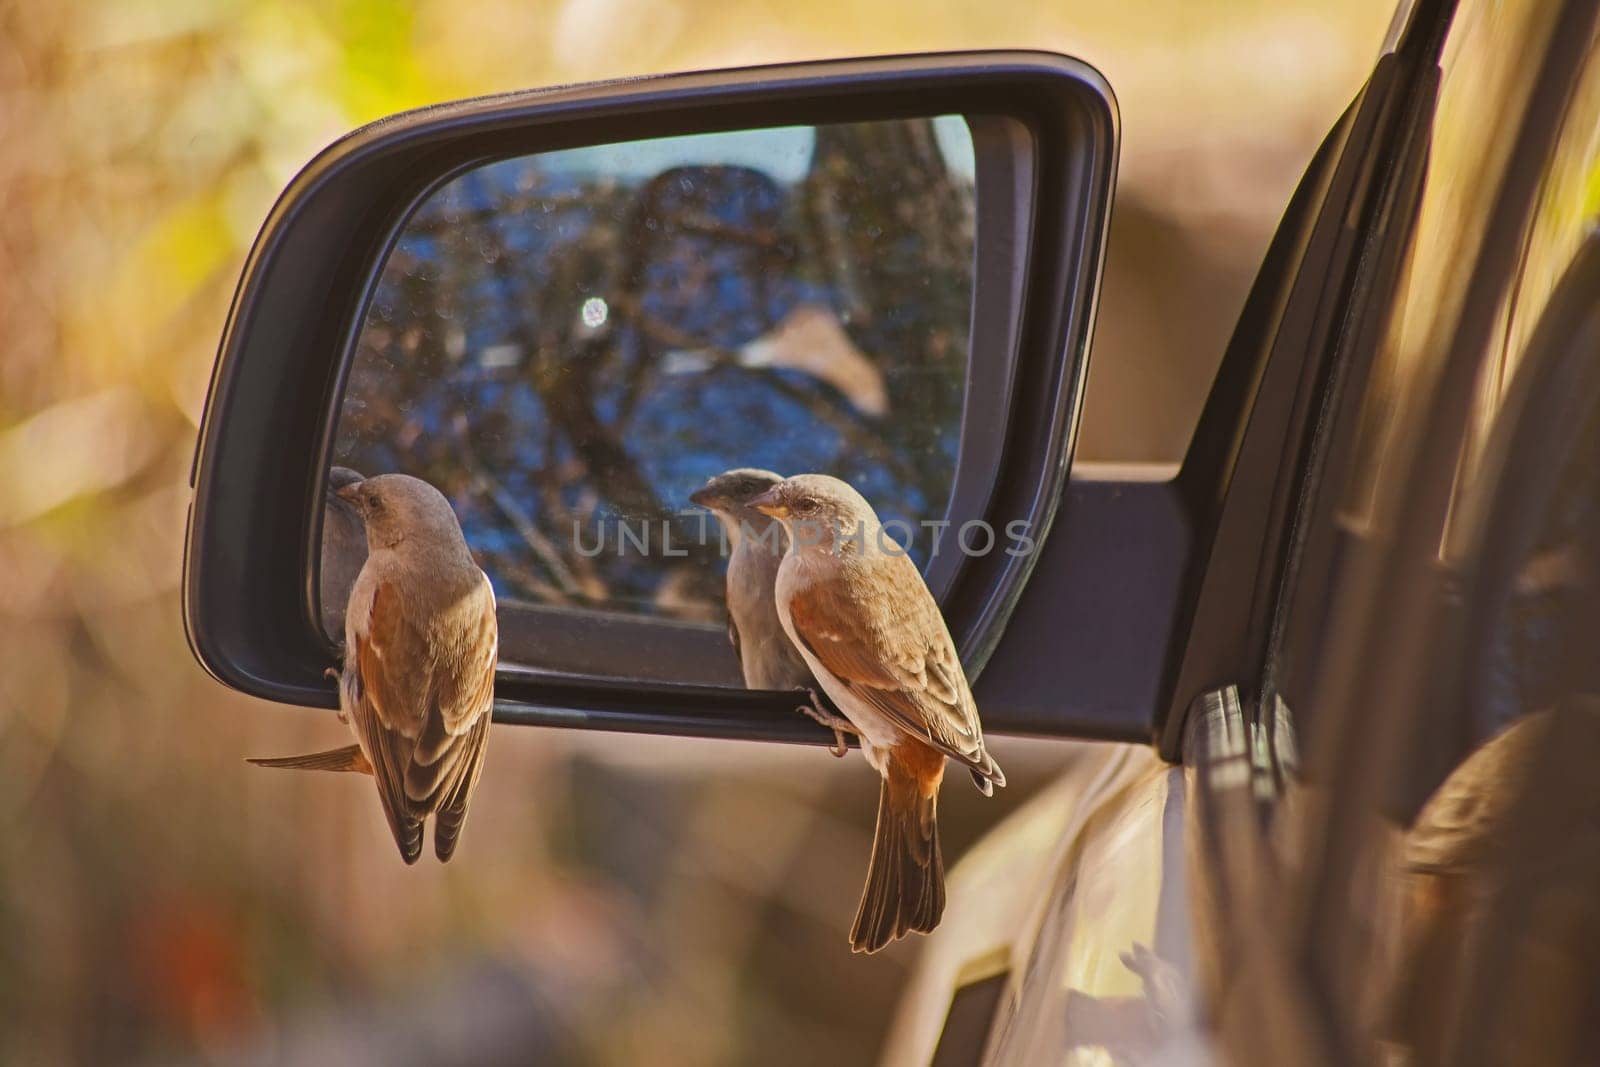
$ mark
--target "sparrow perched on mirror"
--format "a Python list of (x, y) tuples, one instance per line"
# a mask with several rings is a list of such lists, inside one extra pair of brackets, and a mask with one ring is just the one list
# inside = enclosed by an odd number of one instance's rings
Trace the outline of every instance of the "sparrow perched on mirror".
[(854, 731), (826, 709), (815, 695), (818, 683), (778, 618), (774, 593), (777, 573), (788, 543), (781, 522), (748, 506), (750, 500), (779, 484), (783, 476), (767, 470), (740, 467), (717, 475), (689, 496), (691, 502), (712, 512), (721, 526), (730, 551), (726, 575), (726, 602), (729, 636), (747, 688), (765, 690), (806, 690), (812, 699), (799, 709), (834, 731), (835, 743), (830, 751), (842, 758), (847, 752), (845, 733)]
[(823, 688), (858, 733), (866, 760), (882, 777), (876, 828), (866, 885), (850, 935), (852, 950), (871, 953), (912, 931), (927, 932), (939, 923), (945, 900), (936, 807), (946, 758), (963, 763), (985, 796), (1006, 778), (984, 748), (976, 707), (952, 639), (936, 603), (912, 560), (885, 534), (873, 508), (849, 484), (825, 475), (807, 474), (789, 478), (751, 500), (748, 506), (783, 523), (790, 543), (775, 580), (776, 607), (782, 625)]
[(366, 529), (368, 554), (350, 593), (345, 623), (346, 655), (340, 682), (340, 706), (357, 736), (357, 745), (306, 756), (249, 761), (263, 766), (372, 773), (391, 830), (405, 863), (415, 863), (421, 853), (424, 819), (434, 815), (434, 851), (440, 861), (447, 861), (454, 851), (482, 766), (491, 718), (498, 638), (494, 596), (489, 580), (473, 559), (451, 505), (435, 487), (407, 475), (388, 474), (346, 484), (337, 495), (356, 509)]

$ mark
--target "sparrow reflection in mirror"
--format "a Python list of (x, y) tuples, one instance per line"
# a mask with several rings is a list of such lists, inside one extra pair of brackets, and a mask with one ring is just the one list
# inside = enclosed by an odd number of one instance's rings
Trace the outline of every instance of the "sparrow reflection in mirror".
[(440, 862), (451, 858), (482, 766), (491, 717), (498, 637), (494, 595), (488, 579), (473, 560), (456, 517), (445, 497), (427, 482), (392, 473), (346, 484), (337, 494), (357, 511), (366, 528), (368, 554), (351, 591), (345, 622), (346, 652), (340, 683), (340, 708), (356, 733), (357, 745), (307, 756), (250, 760), (261, 766), (362, 772), (373, 775), (388, 823), (405, 863), (415, 863), (421, 852), (424, 819), (434, 815), (434, 851)]
[(985, 796), (1006, 779), (985, 749), (975, 703), (946, 624), (914, 561), (885, 535), (874, 509), (850, 485), (826, 475), (806, 474), (789, 478), (749, 501), (750, 508), (782, 521), (790, 543), (775, 579), (776, 608), (783, 627), (826, 692), (860, 736), (866, 761), (882, 776), (877, 822), (866, 885), (849, 939), (853, 950), (872, 953), (911, 931), (927, 932), (939, 923), (945, 899), (936, 807), (946, 757), (964, 764)]
[(847, 753), (845, 733), (855, 733), (848, 723), (829, 713), (815, 695), (818, 682), (779, 621), (774, 596), (776, 576), (788, 542), (781, 522), (749, 507), (750, 500), (779, 484), (784, 478), (769, 470), (741, 468), (719, 474), (689, 496), (690, 502), (710, 510), (720, 523), (730, 551), (726, 575), (726, 603), (729, 637), (747, 688), (763, 690), (806, 690), (812, 699), (798, 708), (834, 731), (835, 743), (831, 751), (841, 758)]
[(319, 604), (324, 633), (333, 639), (342, 641), (345, 630), (345, 613), (351, 591), (367, 556), (367, 540), (364, 524), (355, 505), (340, 496), (339, 491), (363, 479), (363, 475), (349, 468), (336, 466), (329, 470), (325, 492), (319, 568)]

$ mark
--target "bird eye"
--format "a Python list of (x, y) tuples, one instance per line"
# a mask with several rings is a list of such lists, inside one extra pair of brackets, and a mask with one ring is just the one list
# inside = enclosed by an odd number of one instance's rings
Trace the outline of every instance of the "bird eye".
[(797, 503), (797, 509), (804, 511), (811, 511), (816, 509), (817, 505), (816, 499), (808, 496), (800, 498)]

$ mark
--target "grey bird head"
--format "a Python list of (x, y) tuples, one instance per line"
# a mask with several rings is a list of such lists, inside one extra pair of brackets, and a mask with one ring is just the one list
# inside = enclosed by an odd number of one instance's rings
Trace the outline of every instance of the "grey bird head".
[(827, 551), (832, 550), (835, 534), (874, 536), (879, 526), (877, 515), (865, 498), (845, 481), (826, 475), (802, 474), (787, 479), (748, 502), (750, 507), (783, 523), (799, 550), (816, 549)]
[(422, 480), (402, 474), (386, 474), (351, 483), (338, 490), (337, 495), (356, 508), (366, 526), (369, 549), (394, 548), (406, 543), (426, 549), (457, 548), (470, 558), (459, 522), (447, 499), (433, 486)]
[(690, 502), (712, 511), (726, 525), (753, 524), (759, 529), (765, 529), (771, 520), (748, 506), (752, 500), (783, 482), (783, 477), (769, 470), (750, 468), (739, 468), (727, 471), (712, 478), (701, 488), (690, 495)]
[(330, 494), (336, 494), (340, 490), (365, 479), (364, 475), (353, 469), (341, 466), (333, 466), (329, 468), (327, 479), (327, 489)]

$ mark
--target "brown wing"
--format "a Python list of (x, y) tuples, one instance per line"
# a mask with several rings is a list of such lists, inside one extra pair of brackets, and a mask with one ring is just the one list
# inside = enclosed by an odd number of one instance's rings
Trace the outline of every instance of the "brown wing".
[(430, 627), (461, 627), (461, 645), (478, 654), (454, 676), (438, 669), (427, 634), (401, 610), (397, 591), (389, 584), (380, 584), (374, 592), (367, 631), (355, 636), (361, 695), (351, 715), (371, 764), (382, 804), (403, 859), (413, 864), (421, 853), (421, 825), (426, 816), (450, 806), (457, 831), (482, 759), (484, 731), (472, 732), (480, 722), (488, 722), (497, 647), (493, 600), (485, 578), (483, 592), (456, 606), (447, 617), (428, 620)]
[(454, 775), (445, 793), (435, 822), (434, 839), (436, 857), (442, 862), (447, 862), (453, 854), (460, 831), (464, 823), (471, 797), (481, 773), (489, 728), (492, 720), (491, 714), (484, 714), (469, 730), (460, 747), (459, 755), (454, 761)]
[(437, 706), (446, 729), (438, 746), (419, 753), (438, 756), (428, 764), (438, 783), (438, 815), (434, 832), (435, 855), (441, 862), (450, 860), (481, 772), (492, 714), (498, 633), (493, 590), (485, 575), (475, 603), (476, 617), (469, 620), (474, 636), (471, 647), (480, 651), (479, 659), (460, 677), (442, 687)]
[(727, 621), (727, 630), (729, 639), (736, 658), (742, 667), (742, 650), (739, 632), (732, 615), (730, 611)]
[(884, 555), (872, 561), (872, 568), (853, 574), (849, 582), (818, 583), (796, 593), (788, 605), (797, 637), (825, 668), (902, 729), (972, 768), (977, 776), (1004, 785), (1004, 776), (984, 749), (975, 705), (952, 641), (937, 606), (909, 557)]

